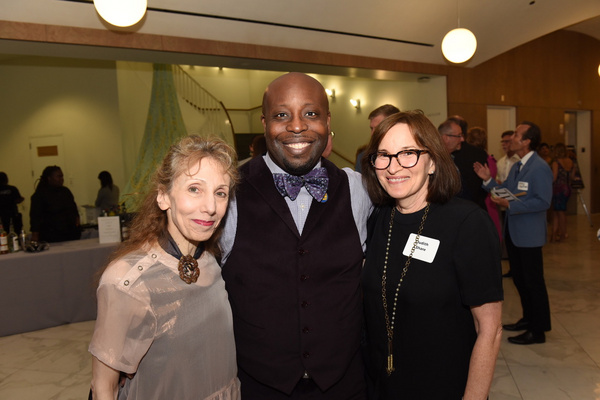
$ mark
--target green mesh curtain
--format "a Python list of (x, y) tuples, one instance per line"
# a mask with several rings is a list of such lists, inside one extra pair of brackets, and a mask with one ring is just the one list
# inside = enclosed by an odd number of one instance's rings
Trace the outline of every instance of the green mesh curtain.
[(173, 78), (171, 66), (162, 64), (153, 64), (153, 80), (150, 104), (143, 138), (141, 142), (133, 174), (122, 193), (133, 194), (126, 196), (122, 199), (128, 211), (134, 211), (146, 192), (152, 176), (156, 168), (164, 157), (170, 145), (176, 142), (180, 138), (187, 135), (178, 100)]

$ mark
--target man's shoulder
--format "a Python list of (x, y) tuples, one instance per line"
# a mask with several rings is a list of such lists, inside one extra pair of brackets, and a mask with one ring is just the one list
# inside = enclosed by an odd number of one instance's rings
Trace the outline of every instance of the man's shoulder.
[(461, 149), (452, 153), (454, 157), (455, 161), (462, 162), (466, 162), (470, 163), (474, 161), (478, 161), (482, 163), (488, 162), (487, 161), (488, 154), (484, 150), (470, 144), (466, 142), (462, 142)]
[(547, 170), (551, 172), (551, 168), (547, 162), (541, 157), (536, 153), (534, 152), (531, 157), (528, 161), (528, 163), (531, 162), (532, 166), (533, 167), (540, 170)]

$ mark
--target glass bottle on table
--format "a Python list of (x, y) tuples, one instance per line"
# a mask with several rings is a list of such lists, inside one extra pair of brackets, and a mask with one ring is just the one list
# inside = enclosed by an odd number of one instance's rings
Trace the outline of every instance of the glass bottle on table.
[(9, 231), (8, 238), (9, 251), (12, 253), (20, 251), (19, 239), (17, 234), (14, 231), (13, 225), (11, 223)]
[(5, 230), (4, 229), (3, 225), (0, 224), (0, 254), (5, 254), (9, 253), (8, 240), (8, 236)]
[(23, 229), (22, 229), (20, 234), (19, 236), (20, 244), (21, 248), (25, 251), (26, 237), (26, 235)]

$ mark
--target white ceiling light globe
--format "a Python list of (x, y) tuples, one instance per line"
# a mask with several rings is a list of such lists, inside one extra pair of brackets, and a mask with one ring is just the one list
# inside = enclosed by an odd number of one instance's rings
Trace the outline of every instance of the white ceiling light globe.
[(140, 21), (146, 13), (147, 5), (147, 0), (93, 0), (94, 5), (99, 15), (106, 21), (114, 26), (125, 27), (133, 25)]
[(477, 42), (473, 33), (467, 29), (462, 28), (458, 28), (452, 30), (446, 34), (442, 42), (442, 53), (447, 60), (454, 63), (461, 63), (470, 59), (475, 53), (477, 46)]

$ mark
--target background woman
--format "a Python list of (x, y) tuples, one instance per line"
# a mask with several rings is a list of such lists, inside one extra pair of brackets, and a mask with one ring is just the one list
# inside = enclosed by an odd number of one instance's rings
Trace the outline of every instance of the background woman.
[(574, 164), (571, 158), (568, 158), (566, 146), (562, 143), (557, 143), (554, 147), (554, 153), (555, 157), (551, 164), (553, 175), (553, 198), (552, 198), (554, 210), (553, 215), (553, 234), (552, 241), (560, 241), (568, 236), (566, 222), (566, 214), (567, 204), (571, 194), (571, 179), (574, 169)]
[(31, 226), (31, 240), (36, 241), (59, 242), (79, 239), (81, 234), (79, 212), (72, 193), (67, 187), (63, 186), (64, 182), (63, 172), (59, 166), (48, 166), (43, 171), (31, 200), (30, 218)]
[[(466, 142), (483, 150), (488, 154), (487, 159), (487, 164), (490, 170), (491, 176), (496, 176), (498, 171), (497, 167), (497, 163), (493, 155), (488, 153), (487, 148), (487, 134), (484, 128), (478, 127), (473, 127), (468, 130)], [(501, 227), (499, 212), (496, 204), (491, 200), (491, 196), (489, 193), (485, 199), (487, 211), (495, 226), (500, 239), (502, 238), (502, 225)]]
[(155, 174), (152, 186), (132, 224), (129, 241), (124, 242), (112, 257), (112, 261), (103, 272), (97, 292), (98, 302), (98, 317), (89, 349), (93, 356), (92, 390), (95, 399), (117, 399), (120, 373), (128, 374), (119, 392), (118, 399), (176, 399), (181, 400), (212, 399), (227, 400), (239, 398), (239, 394), (231, 312), (220, 269), (215, 259), (220, 223), (225, 213), (237, 179), (236, 158), (234, 150), (220, 140), (210, 141), (191, 135), (172, 147)]
[(98, 192), (97, 197), (95, 201), (95, 206), (100, 208), (102, 210), (110, 210), (119, 206), (119, 189), (117, 185), (113, 184), (113, 180), (111, 174), (107, 171), (103, 171), (97, 176), (101, 183), (101, 187)]
[(370, 234), (363, 280), (369, 374), (373, 380), (377, 399), (487, 399), (501, 339), (501, 313), (502, 291), (499, 241), (494, 226), (486, 212), (473, 203), (452, 197), (460, 190), (460, 176), (436, 129), (421, 112), (402, 112), (386, 118), (375, 131), (368, 146), (363, 163), (363, 176), (372, 200), (379, 208), (370, 219)]

